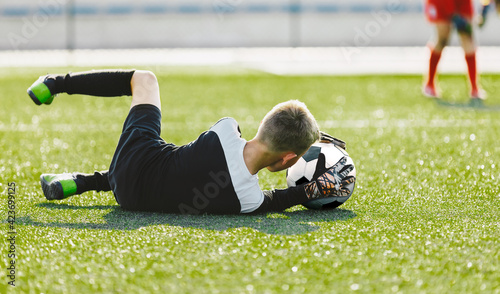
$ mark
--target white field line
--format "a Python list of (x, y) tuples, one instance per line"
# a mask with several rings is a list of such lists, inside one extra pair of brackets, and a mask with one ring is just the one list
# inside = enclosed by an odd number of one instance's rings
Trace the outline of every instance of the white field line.
[[(364, 74), (423, 74), (427, 71), (429, 53), (425, 46), (420, 47), (310, 47), (288, 48), (234, 48), (164, 49), (126, 49), (104, 50), (77, 50), (71, 51), (61, 50), (13, 51), (0, 51), (0, 68), (35, 67), (74, 67), (78, 66), (91, 67), (126, 67), (131, 66), (142, 67), (157, 72), (161, 72), (163, 67), (214, 67), (214, 73), (224, 67), (254, 69), (280, 75), (341, 75)], [(447, 47), (440, 62), (439, 73), (466, 73), (466, 66), (463, 51), (460, 47)], [(500, 73), (500, 47), (482, 47), (478, 48), (477, 58), (479, 73)]]

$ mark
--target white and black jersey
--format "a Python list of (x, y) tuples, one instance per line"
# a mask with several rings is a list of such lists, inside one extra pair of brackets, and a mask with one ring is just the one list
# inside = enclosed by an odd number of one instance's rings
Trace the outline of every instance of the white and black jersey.
[(133, 210), (142, 210), (192, 214), (207, 213), (230, 214), (260, 212), (283, 209), (308, 201), (302, 186), (284, 190), (262, 191), (259, 186), (258, 177), (250, 173), (244, 161), (243, 152), (246, 142), (242, 137), (237, 122), (231, 118), (223, 118), (192, 142), (182, 146), (167, 143), (160, 138), (161, 116), (159, 109), (151, 105), (139, 105), (132, 108), (125, 122), (123, 132), (112, 162), (109, 175), (110, 185), (118, 202), (123, 208)]
[[(249, 171), (245, 163), (243, 155), (243, 150), (246, 144), (246, 140), (242, 139), (240, 130), (236, 121), (231, 118), (223, 118), (210, 128), (206, 135), (213, 136), (212, 132), (217, 136), (220, 146), (223, 150), (224, 158), (218, 158), (216, 161), (225, 162), (224, 166), (219, 167), (226, 172), (226, 169), (234, 189), (234, 195), (231, 197), (236, 197), (240, 204), (240, 213), (247, 213), (255, 211), (264, 201), (264, 195), (259, 186), (257, 175), (252, 175)], [(210, 157), (210, 154), (205, 155)]]

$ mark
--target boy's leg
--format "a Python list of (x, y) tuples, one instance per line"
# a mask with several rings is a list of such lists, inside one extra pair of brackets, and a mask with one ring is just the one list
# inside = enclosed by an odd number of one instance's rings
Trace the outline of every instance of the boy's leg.
[(28, 90), (28, 94), (36, 104), (50, 104), (54, 96), (60, 93), (79, 94), (108, 97), (122, 96), (124, 95), (133, 96), (131, 107), (141, 104), (151, 104), (161, 109), (159, 86), (155, 75), (151, 71), (137, 70), (100, 70), (75, 73), (69, 73), (65, 75), (49, 75), (40, 77)]
[(462, 46), (465, 54), (465, 59), (467, 64), (468, 74), (470, 85), (471, 90), (470, 94), (470, 98), (475, 99), (486, 99), (486, 94), (483, 90), (479, 88), (478, 83), (478, 78), (476, 58), (476, 47), (475, 42), (472, 35), (467, 34), (463, 33), (459, 33), (460, 37)]
[(435, 85), (435, 78), (437, 73), (437, 69), (441, 56), (443, 50), (446, 46), (448, 42), (451, 30), (451, 24), (448, 22), (436, 22), (437, 39), (436, 44), (431, 47), (431, 54), (429, 60), (429, 67), (427, 79), (423, 91), (424, 95), (435, 98), (439, 97)]
[(108, 171), (96, 172), (93, 174), (83, 174), (79, 173), (67, 174), (42, 174), (40, 178), (42, 189), (47, 200), (59, 200), (67, 198), (74, 195), (78, 195), (88, 191), (111, 191), (108, 178)]
[(77, 94), (110, 97), (128, 95), (132, 95), (131, 86), (131, 80), (135, 70), (99, 70), (97, 71), (91, 71), (74, 73), (70, 73), (63, 75), (52, 74), (40, 77), (27, 91), (29, 95), (37, 105), (44, 104), (50, 104), (54, 96), (60, 93)]
[[(75, 73), (70, 73), (66, 75), (48, 75), (39, 79), (28, 89), (28, 93), (35, 103), (39, 105), (43, 103), (48, 104), (52, 103), (53, 95), (65, 92), (69, 94), (81, 94), (110, 97), (115, 96), (132, 95), (132, 103), (131, 108), (140, 104), (148, 104), (153, 105), (161, 110), (159, 87), (156, 77), (152, 72), (139, 70), (120, 70), (116, 71), (104, 70), (99, 71), (95, 71)], [(55, 175), (49, 174), (41, 176), (41, 182), (44, 193), (47, 199), (51, 200), (56, 199), (62, 199), (91, 190), (102, 191), (111, 191), (108, 178), (108, 172), (100, 173), (96, 172), (94, 175), (74, 174)]]

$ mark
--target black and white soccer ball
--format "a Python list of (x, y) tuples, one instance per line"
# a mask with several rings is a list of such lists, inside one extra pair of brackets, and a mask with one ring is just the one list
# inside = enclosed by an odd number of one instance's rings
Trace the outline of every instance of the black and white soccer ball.
[[(354, 165), (353, 161), (345, 150), (331, 143), (314, 143), (302, 157), (291, 167), (287, 169), (286, 177), (288, 187), (292, 187), (312, 181), (316, 170), (318, 168), (318, 158), (321, 153), (325, 155), (325, 168), (333, 167), (344, 155), (347, 159), (346, 164), (350, 164)], [(348, 200), (354, 190), (355, 182), (349, 184), (348, 188), (351, 192), (348, 196), (338, 197), (330, 197), (311, 200), (303, 204), (305, 206), (310, 209), (332, 209), (339, 206)], [(347, 175), (356, 177), (356, 171), (355, 168)]]

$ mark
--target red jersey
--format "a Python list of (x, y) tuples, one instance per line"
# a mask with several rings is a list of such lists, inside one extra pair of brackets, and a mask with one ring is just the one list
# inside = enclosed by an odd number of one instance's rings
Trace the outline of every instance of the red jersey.
[(425, 5), (425, 13), (428, 20), (433, 23), (436, 22), (446, 22), (450, 21), (453, 15), (458, 14), (467, 19), (472, 19), (473, 15), (473, 7), (472, 0), (426, 0)]

